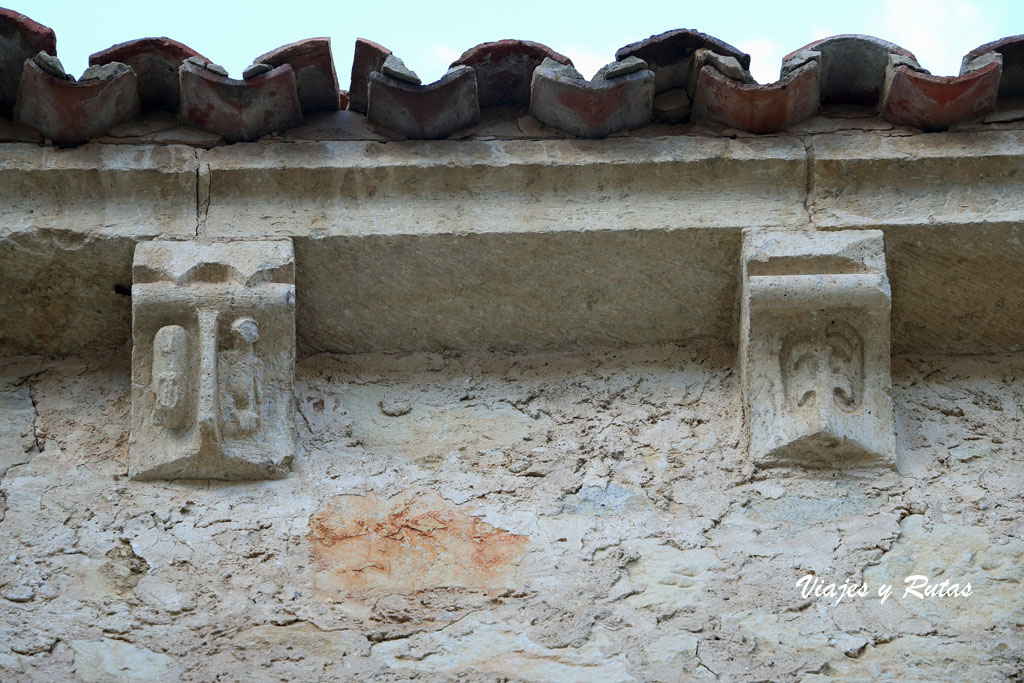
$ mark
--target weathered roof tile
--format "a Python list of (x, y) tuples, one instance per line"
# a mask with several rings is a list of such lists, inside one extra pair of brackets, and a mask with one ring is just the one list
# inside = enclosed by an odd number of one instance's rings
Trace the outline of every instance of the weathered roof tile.
[[(54, 32), (16, 12), (0, 8), (0, 115), (14, 117), (64, 145), (88, 139), (141, 110), (160, 109), (178, 113), (183, 122), (233, 141), (257, 139), (268, 132), (299, 126), (310, 113), (346, 109), (366, 122), (410, 138), (443, 138), (477, 124), (482, 106), (529, 107), (536, 134), (556, 134), (554, 128), (582, 137), (600, 137), (645, 125), (653, 119), (669, 124), (706, 119), (752, 133), (777, 133), (817, 113), (823, 104), (871, 106), (884, 120), (933, 132), (992, 112), (998, 98), (1024, 96), (1024, 34), (981, 45), (966, 56), (959, 77), (937, 77), (924, 72), (911, 53), (890, 42), (866, 35), (837, 35), (812, 42), (784, 58), (779, 82), (758, 86), (749, 74), (750, 56), (715, 37), (689, 29), (672, 30), (620, 48), (614, 61), (589, 82), (573, 69), (571, 60), (543, 45), (525, 40), (502, 40), (480, 44), (464, 52), (437, 82), (422, 86), (385, 47), (360, 37), (355, 43), (349, 91), (339, 90), (329, 38), (311, 38), (286, 45), (259, 56), (238, 81), (185, 45), (166, 38), (145, 38), (116, 45), (90, 56), (90, 69), (77, 84), (58, 64)], [(1013, 104), (985, 121), (1013, 121)], [(135, 100), (124, 93), (128, 82), (136, 84)], [(551, 127), (542, 132), (537, 120)]]
[(286, 129), (300, 124), (303, 120), (293, 68), (286, 64), (248, 80), (238, 80), (224, 77), (187, 59), (179, 68), (181, 101), (180, 114), (183, 120), (204, 130), (222, 135), (227, 142), (253, 140), (273, 131)]
[(138, 81), (140, 106), (142, 110), (161, 109), (173, 112), (178, 112), (179, 103), (178, 70), (182, 62), (191, 57), (196, 57), (206, 60), (198, 52), (181, 43), (164, 37), (133, 40), (118, 44), (89, 56), (89, 65), (102, 65), (114, 62), (126, 63), (135, 71)]
[(56, 37), (52, 30), (19, 13), (6, 9), (0, 8), (0, 114), (10, 117), (14, 107), (24, 62), (40, 52), (56, 55)]
[(286, 64), (290, 65), (295, 73), (296, 86), (303, 113), (310, 113), (316, 111), (331, 111), (339, 109), (339, 88), (329, 38), (311, 38), (286, 45), (264, 54), (254, 60), (254, 63), (261, 63), (276, 67)]
[(129, 66), (115, 62), (98, 77), (80, 81), (55, 76), (43, 70), (32, 58), (24, 62), (14, 113), (15, 120), (40, 131), (46, 138), (63, 145), (78, 144), (103, 134), (114, 125), (136, 116), (139, 112), (139, 104), (136, 75)]
[(530, 85), (533, 72), (546, 58), (564, 64), (573, 65), (569, 58), (539, 43), (523, 40), (502, 40), (478, 45), (466, 51), (451, 66), (471, 66), (476, 70), (478, 91), (481, 107), (512, 104), (528, 106), (530, 99)]
[(561, 129), (582, 137), (603, 137), (622, 130), (640, 127), (650, 122), (652, 113), (654, 73), (645, 68), (614, 78), (604, 78), (616, 63), (605, 66), (590, 82), (583, 78), (574, 68), (546, 59), (533, 73), (530, 108), (533, 116), (546, 125)]
[(891, 59), (881, 109), (883, 116), (894, 123), (916, 127), (926, 131), (943, 130), (956, 123), (981, 116), (993, 110), (997, 102), (1001, 71), (1001, 55), (992, 52), (964, 65), (961, 75), (954, 77), (939, 77), (917, 70), (896, 59)]
[(479, 120), (479, 106), (475, 73), (472, 67), (461, 66), (451, 69), (439, 80), (427, 85), (416, 85), (376, 72), (372, 73), (369, 80), (367, 118), (369, 122), (415, 139), (432, 139), (445, 138), (455, 132), (476, 124)]

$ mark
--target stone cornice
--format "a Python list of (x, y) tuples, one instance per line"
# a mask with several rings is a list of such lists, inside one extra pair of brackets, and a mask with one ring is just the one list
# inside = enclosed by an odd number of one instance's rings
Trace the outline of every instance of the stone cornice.
[(150, 239), (295, 239), (299, 352), (476, 348), (543, 349), (707, 339), (735, 343), (740, 232), (747, 227), (782, 230), (883, 229), (893, 298), (894, 351), (994, 352), (1022, 348), (1024, 286), (1017, 275), (1022, 264), (1020, 174), (1024, 132), (1006, 130), (910, 135), (863, 132), (730, 139), (722, 137), (616, 138), (603, 141), (543, 140), (246, 143), (204, 150), (181, 146), (91, 144), (66, 150), (27, 144), (0, 144), (0, 256), (5, 264), (0, 282), (0, 347), (3, 353), (70, 353), (128, 342), (131, 251), (137, 242)]

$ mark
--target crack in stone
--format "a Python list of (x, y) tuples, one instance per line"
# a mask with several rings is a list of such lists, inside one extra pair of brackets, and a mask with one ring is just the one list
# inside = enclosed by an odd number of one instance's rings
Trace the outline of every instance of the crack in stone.
[(814, 166), (815, 162), (814, 141), (814, 135), (807, 138), (801, 138), (805, 149), (805, 192), (803, 205), (809, 224), (817, 230), (813, 216), (812, 207), (814, 188)]

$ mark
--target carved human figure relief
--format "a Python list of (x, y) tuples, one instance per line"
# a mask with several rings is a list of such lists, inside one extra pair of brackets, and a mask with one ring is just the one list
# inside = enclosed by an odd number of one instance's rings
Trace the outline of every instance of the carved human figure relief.
[(848, 465), (895, 465), (895, 439), (891, 396), (889, 322), (891, 297), (885, 269), (883, 237), (880, 231), (806, 232), (751, 231), (745, 232), (742, 256), (743, 288), (741, 303), (741, 361), (747, 437), (751, 459), (759, 466), (790, 465), (840, 467)]
[(187, 415), (187, 403), (189, 395), (188, 356), (188, 338), (184, 328), (178, 325), (170, 325), (158, 329), (153, 341), (152, 386), (155, 400), (153, 422), (167, 429), (177, 429), (183, 426)]
[(231, 323), (231, 340), (232, 346), (223, 352), (221, 364), (221, 384), (223, 392), (224, 421), (229, 434), (236, 436), (248, 435), (256, 432), (259, 426), (260, 392), (260, 363), (254, 352), (254, 345), (259, 341), (259, 326), (252, 317), (239, 317)]
[(137, 246), (133, 271), (133, 389), (132, 393), (131, 474), (137, 479), (184, 478), (251, 479), (284, 477), (294, 456), (293, 382), (294, 378), (294, 269), (291, 241), (202, 244), (151, 241)]

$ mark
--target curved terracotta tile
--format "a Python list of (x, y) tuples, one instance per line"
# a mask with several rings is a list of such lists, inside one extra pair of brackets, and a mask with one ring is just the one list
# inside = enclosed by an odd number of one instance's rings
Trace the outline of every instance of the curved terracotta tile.
[(1024, 34), (1007, 37), (982, 45), (968, 53), (963, 59), (964, 65), (988, 53), (993, 52), (999, 53), (1002, 57), (1002, 73), (999, 88), (999, 97), (1011, 97), (1024, 95)]
[(705, 66), (700, 70), (692, 109), (692, 118), (716, 121), (733, 128), (755, 133), (775, 133), (816, 114), (819, 108), (819, 64), (815, 61), (809, 61), (791, 72), (778, 82), (768, 85), (746, 84), (730, 79), (711, 66)]
[(475, 73), (473, 67), (459, 66), (450, 70), (439, 80), (427, 85), (415, 85), (375, 72), (369, 76), (367, 118), (370, 122), (414, 139), (438, 139), (447, 137), (455, 132), (476, 124), (479, 120), (480, 111)]
[(101, 135), (113, 126), (138, 115), (139, 107), (136, 76), (129, 66), (113, 63), (105, 77), (77, 82), (56, 77), (44, 71), (31, 59), (24, 62), (14, 114), (15, 120), (38, 130), (47, 138), (58, 144), (77, 144)]
[(0, 8), (0, 114), (10, 117), (14, 107), (24, 63), (28, 59), (42, 51), (56, 56), (56, 39), (53, 31), (26, 16), (8, 9)]
[(129, 41), (115, 45), (90, 56), (89, 65), (99, 65), (115, 62), (127, 64), (134, 70), (138, 79), (139, 99), (142, 110), (162, 109), (174, 112), (178, 111), (180, 99), (178, 71), (183, 61), (191, 57), (198, 57), (205, 60), (198, 52), (179, 42), (165, 37), (154, 37)]
[(569, 58), (539, 43), (523, 40), (510, 39), (480, 44), (464, 52), (451, 66), (472, 66), (476, 71), (478, 95), (481, 107), (509, 104), (528, 105), (530, 100), (530, 85), (533, 71), (547, 58), (563, 64), (572, 65)]
[(1000, 81), (1001, 65), (996, 61), (962, 75), (954, 77), (940, 77), (916, 71), (905, 65), (895, 66), (891, 70), (881, 109), (882, 115), (888, 120), (898, 124), (916, 127), (926, 131), (943, 130), (956, 123), (981, 116), (995, 108)]
[(872, 36), (856, 34), (843, 34), (817, 40), (785, 56), (782, 63), (795, 59), (800, 52), (812, 51), (820, 53), (820, 96), (822, 104), (849, 104), (877, 106), (884, 90), (889, 54), (894, 53), (915, 60), (914, 55), (896, 44)]
[(550, 62), (537, 68), (533, 73), (530, 108), (532, 115), (544, 124), (584, 137), (602, 137), (623, 130), (641, 127), (649, 123), (652, 116), (654, 74), (647, 67), (613, 79), (605, 79), (599, 74), (589, 82), (571, 68), (553, 68)]
[(313, 38), (299, 41), (283, 46), (258, 57), (254, 62), (267, 64), (273, 67), (289, 64), (295, 73), (298, 96), (304, 113), (335, 110), (339, 109), (339, 88), (329, 38)]
[(737, 48), (714, 37), (691, 29), (675, 29), (625, 46), (616, 51), (615, 56), (619, 61), (634, 56), (644, 60), (655, 75), (654, 88), (656, 94), (673, 88), (690, 86), (690, 58), (695, 51), (701, 48), (709, 49), (718, 54), (736, 58), (744, 69), (749, 69), (750, 56)]
[(248, 80), (242, 81), (218, 75), (190, 61), (185, 61), (179, 69), (181, 96), (180, 115), (183, 120), (202, 129), (219, 134), (228, 142), (256, 139), (270, 132), (299, 125), (303, 120), (292, 67), (286, 64)]
[(367, 110), (368, 92), (368, 83), (371, 73), (379, 72), (385, 60), (392, 53), (388, 49), (374, 42), (361, 38), (357, 38), (355, 44), (350, 84), (348, 109), (354, 111), (365, 114)]

